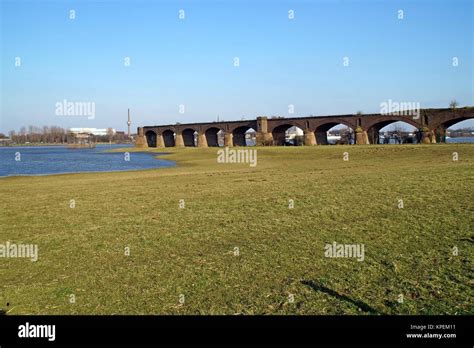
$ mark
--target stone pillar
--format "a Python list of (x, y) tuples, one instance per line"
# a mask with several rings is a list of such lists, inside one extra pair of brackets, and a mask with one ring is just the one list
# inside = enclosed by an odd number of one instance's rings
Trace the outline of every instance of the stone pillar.
[(421, 143), (424, 144), (431, 144), (431, 132), (427, 127), (423, 127), (423, 128), (419, 130), (419, 131), (421, 135)]
[(307, 146), (312, 146), (316, 145), (316, 138), (314, 132), (307, 128), (307, 129), (304, 130), (304, 145)]
[(366, 131), (359, 127), (358, 126), (355, 130), (355, 141), (357, 145), (360, 145), (369, 144), (368, 136), (367, 131)]
[(425, 144), (431, 144), (431, 139), (430, 141), (429, 135), (423, 132), (422, 135), (422, 143)]
[(206, 137), (204, 133), (200, 132), (199, 134), (198, 132), (198, 147), (207, 148), (208, 146)]
[(161, 134), (157, 134), (156, 145), (156, 146), (162, 148), (160, 147), (165, 147), (164, 139), (162, 134), (160, 133)]
[(273, 138), (272, 134), (268, 132), (268, 121), (267, 117), (261, 116), (263, 117), (257, 117), (257, 124), (256, 145), (259, 146), (264, 146), (273, 145)]
[(183, 137), (181, 132), (177, 132), (176, 134), (175, 141), (175, 147), (184, 147), (184, 142)]
[(137, 132), (137, 137), (135, 141), (135, 147), (140, 148), (148, 148), (148, 145), (146, 137), (144, 135), (144, 131), (142, 127), (138, 127)]
[(267, 133), (257, 132), (256, 137), (256, 145), (259, 146), (269, 146), (273, 145), (273, 136), (271, 133), (265, 132)]
[(230, 132), (226, 132), (224, 135), (224, 146), (227, 147), (233, 147), (233, 134)]

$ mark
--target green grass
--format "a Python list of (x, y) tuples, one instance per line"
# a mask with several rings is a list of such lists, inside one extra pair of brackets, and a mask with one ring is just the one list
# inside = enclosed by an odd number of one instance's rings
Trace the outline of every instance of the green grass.
[[(474, 146), (466, 144), (445, 145), (387, 146), (334, 146), (271, 148), (258, 148), (258, 165), (254, 168), (244, 164), (217, 164), (216, 149), (171, 149), (163, 158), (177, 160), (178, 167), (131, 172), (76, 174), (36, 177), (9, 177), (0, 180), (0, 242), (37, 243), (40, 257), (36, 263), (25, 259), (0, 259), (0, 307), (10, 314), (369, 314), (474, 314), (472, 289)], [(365, 244), (365, 260), (324, 258), (324, 245), (331, 242)], [(288, 199), (294, 199), (295, 209), (288, 209)], [(451, 160), (454, 151), (459, 152), (459, 162)], [(178, 207), (179, 199), (185, 199), (185, 210)], [(68, 303), (70, 293), (76, 296), (75, 304)], [(77, 201), (74, 210), (69, 207), (70, 199)], [(180, 293), (185, 295), (185, 305), (179, 303)], [(349, 161), (343, 161), (344, 151), (349, 152)], [(125, 247), (130, 247), (131, 256), (124, 255)], [(453, 246), (459, 248), (459, 255), (453, 255)], [(398, 209), (399, 198), (403, 200), (404, 208)], [(240, 255), (234, 256), (234, 247), (239, 247)], [(396, 301), (401, 293), (404, 298), (403, 304)], [(290, 293), (294, 295), (294, 304), (288, 301)]]

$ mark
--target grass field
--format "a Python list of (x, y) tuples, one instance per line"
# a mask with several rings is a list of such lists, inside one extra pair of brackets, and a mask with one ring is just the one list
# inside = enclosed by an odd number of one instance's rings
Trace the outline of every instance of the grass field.
[[(338, 146), (258, 148), (258, 165), (216, 163), (216, 149), (171, 149), (163, 158), (177, 160), (178, 167), (132, 172), (76, 174), (35, 177), (9, 177), (0, 180), (0, 242), (38, 243), (39, 261), (0, 258), (0, 308), (10, 314), (457, 314), (474, 313), (472, 270), (474, 231), (474, 146), (467, 144), (440, 145)], [(365, 258), (361, 263), (353, 258), (326, 258), (323, 246), (331, 242), (365, 245)], [(184, 199), (185, 209), (179, 209), (179, 199)], [(453, 161), (453, 152), (459, 153), (459, 161)], [(343, 161), (343, 154), (348, 151), (349, 161)], [(294, 200), (294, 209), (289, 209), (289, 199)], [(75, 199), (75, 208), (70, 207), (70, 199)], [(72, 293), (76, 303), (70, 303)]]

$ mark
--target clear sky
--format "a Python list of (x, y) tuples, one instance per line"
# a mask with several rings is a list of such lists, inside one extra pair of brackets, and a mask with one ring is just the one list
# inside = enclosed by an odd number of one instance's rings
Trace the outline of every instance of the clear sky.
[[(380, 111), (380, 103), (389, 100), (404, 102), (419, 102), (422, 108), (447, 107), (452, 99), (456, 99), (460, 106), (474, 105), (473, 62), (473, 0), (417, 1), (174, 1), (43, 1), (1, 0), (1, 102), (0, 133), (30, 125), (56, 125), (64, 127), (89, 127), (126, 129), (127, 107), (132, 111), (132, 126), (207, 121), (251, 118), (261, 115), (301, 116)], [(95, 103), (95, 118), (55, 115), (56, 103), (64, 101)], [(179, 19), (179, 10), (184, 10), (185, 19)], [(234, 57), (239, 57), (240, 66), (234, 66)], [(290, 104), (294, 105), (294, 114), (288, 114)], [(21, 66), (15, 66), (16, 57), (21, 58)], [(75, 19), (70, 19), (70, 10), (75, 10)], [(294, 19), (289, 19), (289, 10), (294, 10)], [(125, 57), (130, 57), (130, 66), (125, 66)], [(349, 66), (344, 66), (344, 57), (349, 58)], [(453, 57), (457, 57), (458, 65), (453, 67)], [(399, 10), (403, 10), (403, 19), (399, 19)], [(180, 113), (180, 105), (184, 105), (184, 113)]]

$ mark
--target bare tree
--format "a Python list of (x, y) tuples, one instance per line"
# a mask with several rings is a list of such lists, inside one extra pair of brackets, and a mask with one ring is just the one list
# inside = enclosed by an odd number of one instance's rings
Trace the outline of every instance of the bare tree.
[(114, 130), (111, 128), (107, 128), (107, 138), (109, 142), (110, 143), (111, 143), (114, 135)]

